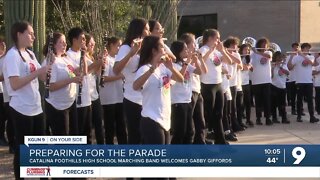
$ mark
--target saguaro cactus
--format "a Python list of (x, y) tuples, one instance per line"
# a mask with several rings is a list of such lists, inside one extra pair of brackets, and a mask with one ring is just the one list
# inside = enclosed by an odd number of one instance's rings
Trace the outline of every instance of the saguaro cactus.
[(43, 46), (45, 42), (45, 8), (46, 0), (4, 0), (4, 14), (5, 26), (6, 42), (9, 48), (13, 44), (11, 38), (11, 25), (18, 21), (25, 20), (29, 22), (33, 25), (34, 30), (36, 39), (34, 43), (33, 49), (39, 61), (43, 59), (41, 54)]

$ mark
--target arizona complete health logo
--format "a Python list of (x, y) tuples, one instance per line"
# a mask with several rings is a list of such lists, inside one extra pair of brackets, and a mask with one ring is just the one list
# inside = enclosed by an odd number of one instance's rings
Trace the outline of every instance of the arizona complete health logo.
[(27, 175), (30, 176), (51, 176), (50, 169), (49, 165), (48, 167), (44, 168), (27, 168)]

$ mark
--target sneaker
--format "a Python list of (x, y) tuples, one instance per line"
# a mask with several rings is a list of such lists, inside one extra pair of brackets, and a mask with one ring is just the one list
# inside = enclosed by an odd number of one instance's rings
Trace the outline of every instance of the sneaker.
[(225, 139), (228, 141), (237, 141), (239, 140), (230, 133), (225, 135)]
[(257, 125), (263, 125), (263, 122), (262, 124), (261, 119), (257, 119), (256, 122)]
[(240, 126), (237, 126), (233, 128), (233, 132), (245, 131), (244, 130), (246, 129)]
[(207, 134), (207, 137), (205, 137), (211, 140), (214, 140), (214, 132), (213, 131), (209, 131)]
[(206, 139), (205, 142), (205, 144), (212, 145), (214, 143), (210, 140)]
[(240, 126), (246, 129), (249, 127), (247, 126), (243, 123), (241, 123)]
[(302, 122), (304, 121), (300, 118), (302, 117), (297, 117), (297, 122)]
[(0, 138), (0, 146), (8, 146), (8, 144), (7, 140), (3, 137), (4, 138)]
[(319, 122), (319, 119), (313, 116), (313, 117), (310, 118), (310, 123), (314, 123)]
[(247, 121), (246, 124), (250, 127), (254, 127), (254, 123), (251, 121)]
[(303, 116), (307, 115), (303, 112), (300, 114)]
[(280, 122), (277, 118), (273, 118), (272, 121), (274, 123), (280, 123)]
[(273, 123), (270, 119), (266, 119), (266, 124), (267, 126), (272, 125), (273, 125)]
[(297, 112), (294, 110), (292, 110), (291, 114), (293, 115), (297, 115)]
[(282, 124), (290, 124), (290, 121), (287, 119), (282, 119)]

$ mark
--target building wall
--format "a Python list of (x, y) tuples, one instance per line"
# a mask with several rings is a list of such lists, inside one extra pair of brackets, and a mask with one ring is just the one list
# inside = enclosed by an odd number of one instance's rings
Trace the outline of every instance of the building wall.
[(308, 42), (312, 44), (314, 46), (319, 46), (315, 48), (320, 48), (320, 1), (302, 1), (301, 6), (301, 17), (300, 24), (301, 29), (300, 34), (301, 42)]
[(258, 39), (263, 36), (268, 37), (270, 41), (279, 44), (282, 50), (289, 50), (292, 42), (299, 41), (300, 39), (300, 30), (299, 26), (300, 20), (300, 1), (293, 1), (289, 0), (283, 1), (272, 1), (274, 0), (264, 1), (228, 0), (224, 1), (220, 0), (182, 0), (178, 9), (178, 15), (190, 15), (209, 14), (218, 13), (218, 29), (221, 34), (221, 39), (225, 39), (229, 35), (233, 35), (237, 36), (241, 39), (248, 36)]

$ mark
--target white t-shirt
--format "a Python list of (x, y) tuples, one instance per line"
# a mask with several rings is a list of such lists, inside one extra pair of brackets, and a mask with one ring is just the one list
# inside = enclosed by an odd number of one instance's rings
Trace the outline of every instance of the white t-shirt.
[[(314, 80), (313, 78), (314, 81), (313, 82), (315, 87), (319, 87), (320, 85), (320, 74), (316, 74), (315, 76), (314, 74)], [(313, 67), (313, 70), (318, 71), (320, 71), (320, 65)], [(320, 61), (320, 57), (319, 56), (316, 60), (318, 63)]]
[[(88, 75), (87, 75), (83, 77), (82, 86), (81, 102), (80, 106), (78, 103), (77, 106), (78, 107), (86, 107), (91, 105), (91, 98), (89, 84), (89, 79)], [(76, 67), (74, 68), (79, 68), (80, 62), (81, 53), (80, 51), (76, 52), (70, 49), (66, 52), (69, 60), (73, 62)], [(77, 96), (78, 96), (79, 89), (79, 85), (77, 85)], [(79, 98), (76, 98), (76, 99), (77, 100)]]
[[(99, 95), (97, 91), (97, 77), (95, 73), (96, 72), (91, 72), (93, 73), (89, 73), (88, 76), (90, 93), (91, 97), (91, 101), (94, 101), (98, 99), (99, 97)], [(89, 66), (94, 62), (90, 59), (88, 59), (87, 64), (88, 62), (88, 66)]]
[[(238, 81), (237, 65), (236, 63), (235, 63), (231, 65), (233, 69), (231, 76), (230, 80), (229, 78), (230, 87), (236, 86)], [(239, 53), (232, 52), (232, 56), (236, 57), (237, 59), (241, 59), (241, 57)]]
[[(254, 53), (252, 54), (251, 55), (251, 63), (253, 67), (252, 75), (251, 76), (252, 84), (255, 85), (260, 84), (271, 83), (271, 59), (273, 58), (266, 58), (259, 54), (255, 53)], [(263, 59), (266, 59), (266, 63), (265, 64), (261, 64), (261, 62), (259, 62)], [(273, 54), (269, 51), (265, 51), (265, 53), (268, 53), (271, 57), (272, 55)]]
[[(293, 69), (291, 69), (289, 74), (287, 82), (292, 82), (296, 81), (295, 77), (296, 75), (294, 74), (296, 74), (295, 70), (296, 72), (295, 68), (296, 70), (295, 66)], [(288, 64), (290, 57), (291, 56), (287, 56), (285, 63)]]
[[(71, 83), (55, 91), (49, 91), (49, 98), (44, 99), (55, 108), (58, 110), (64, 110), (69, 108), (74, 102), (77, 95), (76, 84), (77, 83)], [(73, 61), (72, 61), (66, 56), (64, 57), (56, 58), (52, 66), (51, 74), (50, 83), (56, 83), (56, 82), (75, 77), (74, 71), (76, 66)], [(44, 59), (44, 63), (42, 65), (46, 64)]]
[[(3, 81), (1, 82), (3, 90), (2, 93), (3, 91), (3, 97), (4, 103), (8, 103), (10, 100), (10, 98), (8, 94), (7, 88), (5, 82), (6, 81)], [(3, 75), (3, 68), (4, 56), (0, 58), (0, 75)]]
[[(249, 84), (250, 76), (250, 70), (242, 70), (241, 73), (241, 79), (242, 85), (247, 85)], [(242, 60), (243, 65), (246, 66), (247, 63), (245, 57), (243, 57)], [(251, 64), (251, 58), (249, 63)]]
[[(277, 87), (281, 89), (285, 89), (286, 87), (286, 81), (287, 75), (282, 72), (282, 70), (281, 70), (279, 65), (278, 65), (276, 66), (275, 66), (272, 73), (273, 73), (272, 84)], [(287, 67), (288, 66), (284, 64), (283, 66), (282, 64), (282, 69), (289, 71)]]
[[(179, 103), (190, 103), (191, 101), (192, 91), (191, 82), (191, 78), (193, 73), (195, 69), (195, 67), (189, 64), (186, 70), (184, 77), (184, 82), (177, 82), (173, 80), (171, 80), (172, 87), (171, 88), (171, 102), (172, 104)], [(174, 68), (179, 71), (183, 68), (182, 67), (180, 63), (173, 63)]]
[(226, 69), (228, 72), (228, 74), (222, 74), (222, 81), (221, 85), (223, 93), (226, 93), (227, 90), (230, 89), (229, 79), (227, 79), (227, 75), (230, 75), (232, 70), (232, 66), (228, 65), (224, 63), (222, 63), (222, 68)]
[[(209, 56), (209, 58), (205, 60), (208, 70), (208, 72), (206, 73), (201, 74), (201, 82), (205, 84), (218, 84), (222, 82), (221, 68), (222, 54), (216, 50), (214, 50)], [(199, 51), (202, 55), (203, 56), (208, 52), (210, 48), (206, 45), (203, 45), (199, 50)]]
[[(139, 61), (140, 57), (139, 55), (134, 55), (133, 58), (132, 56), (123, 70), (122, 73), (123, 74), (125, 78), (124, 89), (124, 97), (129, 100), (140, 105), (142, 105), (142, 97), (141, 92), (133, 90), (133, 84)], [(130, 51), (131, 49), (131, 47), (127, 45), (122, 45), (119, 50), (118, 54), (116, 55), (115, 62), (121, 61)]]
[[(4, 57), (1, 57), (0, 60), (0, 76), (4, 75), (3, 74), (2, 71), (3, 61)], [(0, 93), (3, 93), (3, 85), (1, 81), (0, 84)], [(0, 103), (1, 103), (1, 102), (0, 101)]]
[[(122, 79), (120, 79), (115, 81), (109, 82), (105, 82), (103, 87), (100, 86), (100, 100), (102, 105), (106, 105), (113, 104), (122, 103), (123, 101), (123, 83)], [(105, 65), (105, 69), (104, 76), (111, 76), (109, 77), (115, 76), (115, 74), (113, 70), (113, 67), (115, 62), (115, 58), (110, 56), (108, 56), (107, 59), (108, 59)]]
[(38, 78), (33, 79), (33, 80), (21, 88), (16, 90), (13, 90), (9, 82), (9, 78), (14, 76), (18, 76), (21, 78), (26, 76), (35, 71), (41, 67), (36, 58), (33, 52), (29, 51), (32, 55), (34, 59), (32, 60), (27, 51), (21, 51), (21, 54), (24, 58), (26, 62), (23, 61), (16, 47), (12, 47), (7, 53), (4, 60), (3, 65), (3, 73), (9, 96), (11, 97), (9, 104), (13, 109), (22, 114), (28, 116), (34, 116), (39, 114), (43, 112), (41, 105), (41, 97), (39, 91), (39, 85)]
[[(141, 91), (142, 95), (142, 110), (141, 114), (143, 117), (147, 117), (153, 120), (158, 123), (167, 131), (170, 129), (171, 121), (171, 106), (170, 85), (170, 81), (172, 74), (170, 70), (166, 68), (163, 64), (160, 64), (158, 68), (156, 68), (154, 72), (145, 83)], [(147, 71), (148, 71), (151, 65), (150, 64), (140, 67), (137, 72), (135, 79), (137, 79), (141, 76)]]
[[(292, 58), (292, 64), (295, 65), (296, 71), (295, 73), (296, 83), (313, 83), (312, 78), (312, 65), (309, 65), (305, 66), (302, 64), (305, 59), (305, 58), (299, 55)], [(314, 62), (315, 57), (311, 55), (307, 55), (308, 58), (313, 62)]]

